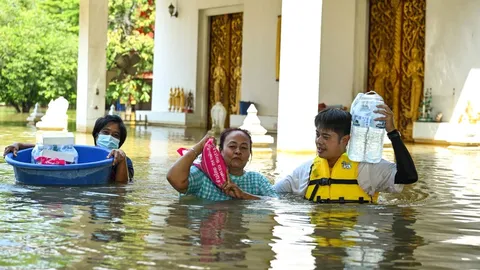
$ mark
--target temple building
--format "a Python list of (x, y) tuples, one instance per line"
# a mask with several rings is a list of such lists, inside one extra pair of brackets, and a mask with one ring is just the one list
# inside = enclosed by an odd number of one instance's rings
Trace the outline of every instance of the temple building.
[[(406, 141), (460, 144), (479, 144), (477, 123), (480, 119), (479, 89), (480, 79), (480, 0), (443, 1), (439, 0), (168, 0), (156, 0), (156, 16), (153, 84), (151, 110), (137, 110), (138, 114), (147, 115), (150, 123), (159, 124), (211, 128), (210, 109), (219, 100), (227, 110), (225, 126), (239, 127), (242, 123), (246, 104), (254, 103), (264, 127), (277, 134), (277, 149), (283, 151), (310, 151), (314, 148), (314, 118), (322, 102), (328, 106), (349, 107), (357, 93), (373, 90), (382, 95), (395, 114), (396, 125)], [(88, 131), (101, 112), (90, 108), (103, 105), (105, 54), (108, 8), (108, 0), (81, 0), (77, 114), (77, 131)], [(175, 93), (183, 93), (182, 103), (176, 102)]]

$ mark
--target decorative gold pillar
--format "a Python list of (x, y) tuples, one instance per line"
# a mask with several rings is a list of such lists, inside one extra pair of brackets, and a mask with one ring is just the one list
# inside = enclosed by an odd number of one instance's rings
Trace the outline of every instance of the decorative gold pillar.
[(413, 122), (417, 120), (419, 102), (423, 93), (425, 42), (425, 16), (426, 0), (415, 1), (403, 0), (370, 0), (370, 16), (368, 82), (368, 90), (373, 90), (382, 94), (388, 106), (392, 108), (396, 125), (406, 140), (412, 140), (412, 132)]
[[(208, 109), (209, 115), (208, 126), (211, 127), (210, 111), (215, 103), (215, 93), (219, 88), (221, 92), (219, 98), (227, 110), (227, 114), (225, 127), (229, 127), (229, 114), (238, 112), (239, 107), (237, 95), (237, 87), (241, 79), (241, 63), (242, 51), (243, 29), (243, 13), (234, 13), (215, 16), (210, 18), (210, 46), (209, 91), (209, 104)], [(217, 75), (223, 73), (221, 81)]]
[(400, 67), (401, 61), (401, 54), (402, 32), (402, 6), (400, 0), (392, 0), (391, 5), (393, 12), (395, 15), (394, 36), (393, 59), (392, 74), (391, 78), (391, 82), (393, 86), (393, 100), (392, 109), (394, 113), (394, 120), (397, 125), (400, 123), (399, 118), (400, 113), (399, 108), (400, 86), (400, 76), (398, 67)]

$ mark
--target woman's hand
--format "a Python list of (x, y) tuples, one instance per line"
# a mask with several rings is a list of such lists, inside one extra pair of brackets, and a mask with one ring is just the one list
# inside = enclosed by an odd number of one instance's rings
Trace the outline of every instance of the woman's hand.
[(260, 199), (260, 198), (254, 195), (252, 195), (242, 190), (232, 181), (231, 180), (229, 175), (227, 172), (227, 180), (223, 186), (222, 189), (224, 193), (231, 197), (236, 199), (249, 200), (256, 200)]
[(195, 159), (201, 154), (206, 143), (208, 139), (213, 138), (210, 134), (207, 134), (196, 144), (191, 148), (191, 151), (189, 151), (178, 159), (172, 166), (167, 173), (167, 179), (172, 186), (180, 193), (184, 193), (188, 190), (189, 181), (190, 169)]
[(19, 145), (16, 143), (13, 144), (5, 147), (3, 155), (4, 158), (8, 153), (13, 153), (13, 156), (17, 156), (17, 152), (19, 151)]
[(108, 154), (107, 159), (111, 157), (113, 157), (114, 158), (113, 163), (112, 165), (114, 166), (121, 163), (122, 162), (124, 162), (126, 158), (126, 155), (124, 151), (120, 149), (113, 149), (115, 150), (110, 150), (112, 151)]
[(196, 145), (192, 147), (194, 151), (195, 151), (197, 155), (201, 154), (205, 145), (208, 140), (208, 139), (213, 138), (213, 141), (215, 145), (216, 143), (215, 137), (209, 134), (206, 134)]
[(244, 199), (245, 197), (245, 193), (234, 183), (230, 181), (227, 181), (222, 188), (223, 192), (231, 197), (238, 199)]
[(261, 198), (243, 191), (234, 183), (230, 181), (225, 183), (222, 189), (225, 193), (233, 198), (237, 199), (248, 200), (258, 200)]

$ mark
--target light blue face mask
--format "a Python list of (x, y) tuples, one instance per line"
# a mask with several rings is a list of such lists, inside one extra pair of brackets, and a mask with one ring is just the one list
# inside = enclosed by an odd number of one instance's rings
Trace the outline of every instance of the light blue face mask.
[(97, 145), (99, 146), (110, 150), (117, 149), (119, 148), (119, 144), (120, 140), (109, 135), (99, 134), (96, 141)]

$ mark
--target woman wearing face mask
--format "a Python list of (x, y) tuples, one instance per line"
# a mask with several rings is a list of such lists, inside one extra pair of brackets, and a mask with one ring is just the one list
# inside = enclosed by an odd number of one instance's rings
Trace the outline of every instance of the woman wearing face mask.
[(96, 120), (92, 133), (94, 140), (96, 146), (102, 147), (111, 150), (107, 158), (113, 157), (114, 159), (111, 179), (120, 183), (126, 183), (130, 180), (133, 180), (134, 171), (132, 162), (120, 148), (126, 140), (127, 134), (126, 128), (121, 118), (116, 115), (107, 115)]
[(177, 160), (167, 173), (167, 179), (172, 186), (179, 192), (184, 195), (193, 195), (205, 199), (216, 201), (228, 200), (233, 198), (250, 200), (255, 199), (260, 199), (260, 196), (274, 197), (278, 196), (267, 179), (268, 178), (257, 172), (243, 170), (251, 157), (252, 145), (251, 135), (247, 131), (237, 128), (225, 129), (220, 136), (219, 150), (227, 165), (230, 180), (220, 189), (197, 167), (192, 165), (194, 161), (203, 150), (204, 145), (211, 136), (207, 135), (184, 155)]
[[(113, 157), (114, 158), (112, 166), (113, 166), (111, 180), (120, 183), (127, 183), (128, 181), (133, 179), (134, 171), (132, 161), (128, 158), (123, 150), (119, 149), (125, 141), (127, 136), (126, 128), (121, 118), (116, 115), (107, 115), (96, 120), (92, 134), (96, 146), (111, 150), (107, 158)], [(15, 157), (19, 150), (35, 147), (35, 144), (23, 143), (14, 143), (4, 148), (4, 157), (12, 151)]]

